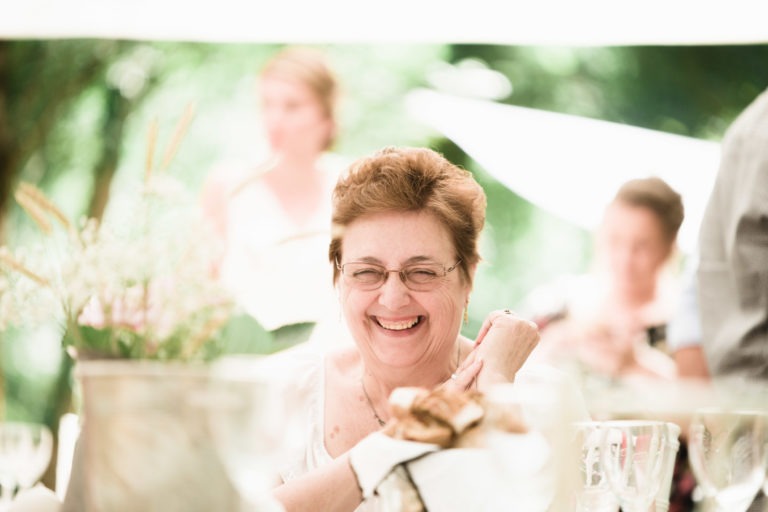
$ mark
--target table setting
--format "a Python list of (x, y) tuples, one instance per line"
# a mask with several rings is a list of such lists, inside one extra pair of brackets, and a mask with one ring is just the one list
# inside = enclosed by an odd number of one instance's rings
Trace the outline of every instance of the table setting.
[[(683, 430), (674, 422), (644, 418), (586, 419), (577, 408), (564, 408), (563, 382), (522, 375), (518, 383), (493, 387), (486, 393), (451, 394), (400, 387), (390, 400), (397, 413), (379, 434), (378, 443), (359, 464), (375, 467), (370, 494), (376, 494), (378, 512), (478, 510), (489, 511), (667, 512), (675, 456), (682, 441), (687, 445), (697, 482), (712, 510), (743, 512), (766, 485), (768, 426), (766, 411), (731, 407), (697, 407)], [(79, 472), (76, 458), (66, 506), (53, 492), (37, 482), (50, 462), (53, 448), (51, 432), (43, 425), (19, 422), (0, 422), (0, 509), (4, 512), (51, 512), (63, 510), (104, 510), (121, 503), (137, 504), (150, 495), (155, 503), (193, 503), (205, 496), (230, 496), (224, 509), (281, 512), (281, 506), (269, 497), (269, 476), (294, 447), (288, 441), (300, 438), (301, 418), (280, 386), (281, 376), (264, 364), (264, 356), (229, 356), (208, 367), (201, 386), (185, 388), (181, 396), (189, 411), (170, 433), (197, 447), (202, 437), (208, 440), (208, 460), (227, 481), (211, 480), (211, 468), (193, 465), (154, 442), (142, 451), (132, 444), (133, 456), (90, 441), (89, 472)], [(114, 486), (113, 474), (93, 458), (115, 456), (113, 470), (139, 473), (151, 464), (154, 477), (149, 481), (134, 477), (132, 490)], [(154, 398), (134, 413), (136, 421), (169, 426), (168, 404)], [(196, 480), (162, 480), (164, 463), (175, 476), (186, 474)], [(381, 453), (387, 453), (392, 464), (380, 464)], [(178, 500), (178, 492), (187, 493), (192, 501)], [(94, 421), (92, 412), (84, 411)]]

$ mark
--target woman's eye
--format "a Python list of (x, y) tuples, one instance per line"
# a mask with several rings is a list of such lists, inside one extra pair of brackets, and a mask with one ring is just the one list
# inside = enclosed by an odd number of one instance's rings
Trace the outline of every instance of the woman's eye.
[(380, 275), (380, 271), (374, 268), (362, 268), (364, 269), (359, 269), (354, 272), (353, 275), (355, 277), (365, 278), (366, 277), (374, 277)]
[(407, 276), (417, 279), (428, 279), (432, 278), (437, 277), (438, 273), (435, 269), (419, 267), (410, 269), (406, 272)]

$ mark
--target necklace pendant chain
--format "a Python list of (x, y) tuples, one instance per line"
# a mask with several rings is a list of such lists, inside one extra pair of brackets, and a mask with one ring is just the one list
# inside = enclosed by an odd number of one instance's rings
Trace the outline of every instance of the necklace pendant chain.
[(378, 422), (379, 426), (383, 427), (386, 423), (378, 414), (368, 393), (365, 386), (363, 377), (360, 378), (361, 385), (364, 395), (376, 421)]
[[(369, 395), (365, 386), (364, 379), (364, 374), (360, 380), (362, 390), (368, 405), (372, 413), (375, 420), (376, 420), (380, 427), (386, 426), (386, 421), (381, 418), (378, 414), (372, 400)], [(461, 345), (459, 341), (457, 352), (457, 370), (460, 365), (461, 359)]]

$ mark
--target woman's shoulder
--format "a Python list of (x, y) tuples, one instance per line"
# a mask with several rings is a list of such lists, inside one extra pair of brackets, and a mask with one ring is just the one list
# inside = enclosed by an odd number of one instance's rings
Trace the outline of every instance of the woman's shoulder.
[(267, 356), (270, 362), (270, 366), (274, 368), (283, 369), (287, 371), (295, 371), (301, 369), (309, 369), (321, 364), (324, 356), (322, 352), (311, 347), (306, 344), (299, 344), (290, 348), (276, 352)]
[(231, 160), (223, 160), (216, 162), (208, 173), (203, 183), (203, 189), (215, 189), (229, 191), (248, 175), (248, 166), (243, 162)]
[(327, 351), (326, 356), (328, 372), (337, 377), (345, 378), (351, 376), (358, 377), (361, 360), (360, 355), (356, 347), (352, 346), (335, 348)]
[(337, 153), (327, 152), (321, 155), (317, 162), (317, 168), (324, 174), (326, 182), (326, 186), (333, 188), (337, 182), (347, 171), (350, 165), (354, 161), (351, 158)]
[(360, 357), (356, 347), (339, 347), (330, 349), (313, 346), (312, 344), (304, 343), (276, 353), (269, 355), (270, 367), (275, 370), (298, 377), (314, 374), (322, 370), (326, 370), (336, 375), (344, 375), (352, 372), (360, 365)]
[(318, 168), (332, 175), (339, 175), (346, 171), (349, 166), (354, 160), (351, 158), (342, 154), (333, 152), (326, 152), (321, 154), (317, 161)]
[(260, 184), (264, 173), (269, 170), (274, 163), (272, 160), (268, 159), (262, 162), (257, 162), (234, 159), (226, 159), (218, 162), (214, 165), (205, 180), (202, 187), (203, 191), (212, 190), (221, 195), (229, 199), (237, 195), (244, 190)]

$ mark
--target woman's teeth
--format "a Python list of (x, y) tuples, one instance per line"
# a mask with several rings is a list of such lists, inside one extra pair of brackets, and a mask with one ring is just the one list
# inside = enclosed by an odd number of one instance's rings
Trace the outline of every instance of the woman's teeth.
[(411, 319), (398, 321), (388, 321), (380, 319), (377, 319), (377, 321), (381, 327), (385, 328), (385, 329), (398, 331), (408, 329), (414, 327), (419, 321), (421, 317), (416, 317)]

